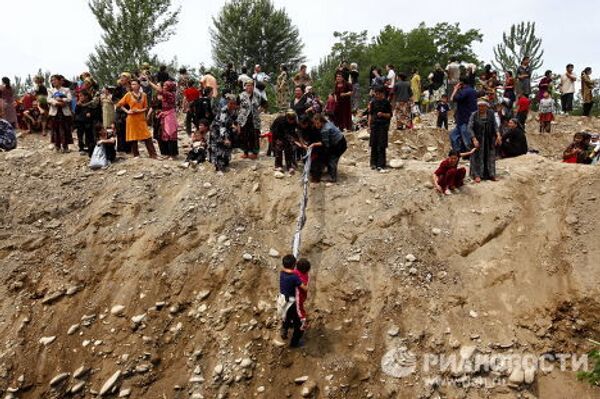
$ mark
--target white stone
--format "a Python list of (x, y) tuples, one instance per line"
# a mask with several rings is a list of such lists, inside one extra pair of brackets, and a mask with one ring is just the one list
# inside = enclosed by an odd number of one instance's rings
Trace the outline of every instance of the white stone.
[(125, 306), (121, 305), (114, 305), (111, 309), (110, 313), (115, 316), (122, 316), (125, 309)]
[(50, 386), (54, 386), (59, 384), (68, 378), (71, 375), (68, 373), (63, 373), (56, 375), (50, 382)]
[(518, 385), (522, 384), (524, 382), (525, 378), (524, 372), (521, 367), (517, 367), (512, 370), (512, 372), (509, 377), (509, 382), (513, 384)]
[(295, 383), (300, 385), (301, 384), (306, 383), (304, 382), (308, 381), (309, 377), (305, 375), (306, 376), (303, 376), (299, 377), (294, 380)]
[(361, 255), (359, 254), (355, 254), (350, 256), (347, 258), (347, 261), (352, 262), (360, 262), (361, 258)]
[(131, 393), (131, 389), (127, 388), (125, 389), (121, 389), (118, 396), (120, 398), (129, 397)]
[(439, 236), (442, 232), (442, 230), (438, 228), (433, 228), (432, 231), (433, 234), (437, 236), (438, 234)]
[(103, 396), (111, 392), (111, 391), (117, 382), (120, 376), (121, 376), (121, 372), (122, 371), (118, 370), (107, 380), (101, 388), (99, 392), (99, 396)]
[(245, 369), (249, 368), (253, 366), (253, 361), (249, 358), (245, 358), (241, 361), (240, 366), (240, 367)]
[(126, 174), (128, 172), (125, 170), (120, 170), (115, 174), (118, 176), (122, 176)]
[(400, 169), (404, 168), (405, 165), (403, 160), (399, 159), (393, 159), (389, 161), (389, 166), (393, 169)]
[(280, 254), (276, 249), (272, 248), (271, 248), (268, 253), (270, 257), (277, 258), (281, 255)]
[(81, 391), (84, 387), (86, 383), (85, 381), (80, 381), (73, 386), (70, 391), (73, 394), (75, 394)]
[(144, 321), (145, 317), (146, 319), (146, 314), (139, 314), (141, 315), (133, 316), (131, 319), (131, 321), (135, 324), (139, 324)]
[(251, 261), (253, 258), (253, 256), (252, 255), (248, 253), (244, 253), (243, 255), (243, 259), (247, 261)]
[(411, 262), (411, 263), (416, 261), (417, 260), (416, 256), (413, 255), (413, 254), (410, 254), (406, 255), (405, 259), (407, 260), (405, 261)]
[(274, 173), (274, 177), (277, 179), (283, 179), (285, 176), (285, 174), (279, 171), (277, 171)]
[(45, 346), (47, 346), (54, 342), (56, 340), (56, 336), (51, 336), (49, 337), (44, 337), (40, 338), (39, 343)]
[(224, 369), (224, 366), (221, 364), (217, 364), (214, 368), (214, 374), (217, 375), (221, 375)]
[(80, 326), (79, 324), (74, 324), (68, 329), (67, 333), (68, 335), (72, 335), (79, 330)]
[(388, 335), (394, 337), (398, 335), (400, 331), (398, 326), (392, 326), (387, 332)]

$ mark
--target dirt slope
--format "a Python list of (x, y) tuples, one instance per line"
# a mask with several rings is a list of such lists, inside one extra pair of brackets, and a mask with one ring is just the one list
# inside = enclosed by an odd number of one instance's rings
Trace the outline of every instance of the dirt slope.
[[(499, 162), (501, 181), (467, 186), (460, 195), (441, 198), (431, 190), (430, 177), (447, 146), (445, 133), (430, 129), (428, 118), (420, 130), (394, 133), (389, 158), (405, 158), (404, 167), (381, 174), (368, 169), (368, 144), (355, 133), (348, 135), (350, 149), (341, 166), (342, 182), (336, 186), (312, 185), (302, 254), (314, 262), (309, 302), (312, 326), (303, 349), (291, 351), (281, 345), (272, 303), (278, 288), (278, 258), (268, 255), (273, 248), (283, 255), (289, 250), (300, 193), (298, 177), (274, 178), (270, 160), (234, 161), (231, 173), (219, 177), (207, 166), (196, 171), (179, 169), (176, 163), (129, 159), (101, 172), (90, 172), (79, 154), (53, 154), (37, 136), (23, 139), (18, 150), (0, 156), (0, 299), (0, 389), (4, 397), (25, 398), (92, 397), (103, 390), (136, 398), (297, 398), (301, 397), (330, 398), (596, 398), (600, 392), (577, 381), (574, 372), (537, 372), (532, 383), (520, 381), (507, 385), (508, 372), (425, 372), (422, 359), (429, 354), (521, 354), (584, 353), (591, 348), (587, 338), (600, 338), (597, 265), (600, 215), (597, 168), (557, 163), (553, 161), (578, 127), (598, 128), (597, 124), (568, 118), (562, 130), (545, 137), (529, 133), (530, 143), (542, 153)], [(401, 379), (389, 374), (403, 364), (389, 355), (412, 352), (416, 357), (417, 371)], [(497, 387), (473, 382), (478, 377), (504, 379)], [(308, 375), (303, 385), (293, 380)], [(107, 381), (119, 371), (115, 384)]]

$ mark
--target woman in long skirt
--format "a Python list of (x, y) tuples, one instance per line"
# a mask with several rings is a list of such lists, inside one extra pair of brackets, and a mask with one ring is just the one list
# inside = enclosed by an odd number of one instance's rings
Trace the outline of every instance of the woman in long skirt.
[(471, 115), (468, 126), (468, 129), (472, 138), (472, 142), (476, 150), (471, 156), (470, 161), (470, 174), (476, 183), (480, 183), (482, 179), (496, 181), (496, 146), (499, 146), (502, 142), (500, 133), (497, 125), (495, 116), (493, 111), (489, 109), (489, 104), (485, 101), (478, 101), (478, 110)]
[(344, 80), (342, 72), (338, 72), (336, 75), (336, 81), (334, 93), (336, 104), (334, 114), (335, 125), (341, 130), (345, 130), (350, 131), (352, 128), (352, 109), (351, 99), (353, 92), (352, 85), (345, 80)]
[(162, 98), (162, 108), (158, 116), (159, 116), (161, 123), (161, 130), (159, 142), (160, 151), (162, 155), (170, 158), (174, 158), (178, 156), (178, 146), (177, 135), (178, 125), (176, 113), (176, 86), (175, 82), (168, 80), (162, 84), (162, 87), (158, 85), (151, 83), (152, 87), (159, 93)]

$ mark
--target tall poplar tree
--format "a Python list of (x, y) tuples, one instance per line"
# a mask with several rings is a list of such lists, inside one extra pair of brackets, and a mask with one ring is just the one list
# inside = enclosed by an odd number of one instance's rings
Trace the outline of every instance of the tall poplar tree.
[(90, 0), (88, 4), (103, 31), (101, 44), (96, 45), (94, 53), (90, 55), (87, 64), (94, 77), (102, 84), (112, 83), (121, 71), (132, 71), (140, 66), (142, 62), (158, 63), (158, 58), (150, 52), (158, 44), (166, 41), (174, 34), (181, 8), (172, 9), (172, 0)]

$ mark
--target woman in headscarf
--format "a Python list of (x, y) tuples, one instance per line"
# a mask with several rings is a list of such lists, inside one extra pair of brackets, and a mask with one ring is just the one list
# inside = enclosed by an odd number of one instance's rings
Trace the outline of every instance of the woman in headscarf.
[(241, 158), (248, 158), (254, 160), (258, 157), (260, 147), (259, 140), (261, 124), (260, 114), (262, 105), (266, 103), (264, 99), (260, 94), (255, 92), (254, 87), (254, 80), (246, 81), (244, 90), (239, 97), (239, 112), (237, 118), (238, 123), (241, 128), (241, 148), (244, 153)]
[(280, 110), (285, 110), (288, 108), (289, 90), (289, 77), (287, 68), (284, 64), (280, 68), (280, 73), (277, 79), (277, 103)]
[(592, 67), (586, 67), (583, 71), (581, 75), (581, 83), (582, 87), (581, 92), (582, 92), (583, 112), (583, 116), (590, 116), (593, 105), (593, 90), (595, 86), (595, 82), (591, 79)]
[(2, 80), (2, 84), (0, 86), (0, 99), (2, 99), (4, 106), (4, 119), (8, 121), (13, 127), (17, 128), (17, 114), (14, 103), (15, 105), (14, 91), (11, 85), (9, 78), (3, 76)]
[(334, 119), (336, 125), (341, 131), (346, 130), (350, 131), (352, 128), (352, 108), (351, 99), (353, 92), (352, 85), (345, 80), (341, 71), (337, 71), (335, 79), (336, 79), (334, 93), (335, 102)]
[(494, 113), (490, 108), (488, 101), (480, 100), (478, 103), (478, 110), (471, 115), (468, 125), (468, 130), (471, 136), (473, 145), (477, 150), (471, 155), (470, 164), (470, 173), (475, 182), (479, 183), (482, 179), (496, 181), (496, 171), (495, 167), (496, 157), (496, 152), (495, 147), (502, 142)]
[(126, 94), (117, 104), (118, 108), (127, 115), (126, 124), (126, 140), (131, 146), (131, 150), (134, 157), (137, 158), (140, 156), (138, 148), (138, 141), (144, 141), (150, 158), (156, 159), (157, 155), (146, 121), (146, 113), (148, 109), (148, 100), (146, 95), (141, 89), (139, 80), (135, 79), (131, 81), (131, 91)]
[(300, 86), (296, 86), (294, 90), (294, 97), (290, 103), (289, 108), (294, 110), (298, 118), (301, 118), (311, 106), (311, 104), (308, 100), (308, 96), (305, 94)]
[(178, 125), (176, 113), (176, 102), (177, 98), (175, 81), (167, 80), (161, 86), (150, 82), (151, 85), (161, 98), (161, 110), (158, 116), (160, 123), (159, 147), (161, 155), (174, 159), (178, 154), (178, 148), (177, 133)]
[(347, 149), (347, 142), (342, 132), (337, 127), (321, 114), (318, 114), (313, 117), (313, 126), (321, 132), (321, 142), (313, 146), (323, 147), (322, 149), (325, 163), (332, 182), (337, 182), (338, 172), (338, 164), (341, 157)]
[(351, 102), (352, 106), (352, 112), (356, 112), (359, 108), (360, 94), (359, 74), (358, 67), (357, 63), (350, 63), (350, 82), (352, 86), (352, 98)]
[(503, 158), (510, 158), (526, 154), (528, 150), (528, 146), (525, 132), (516, 118), (513, 118), (508, 121), (507, 126), (501, 137), (502, 142), (500, 146), (500, 153)]
[(67, 88), (63, 86), (63, 77), (59, 75), (53, 75), (51, 78), (51, 84), (52, 88), (49, 90), (48, 97), (49, 113), (51, 128), (51, 141), (54, 145), (56, 151), (68, 152), (68, 148), (69, 144), (73, 144), (72, 129), (72, 119), (71, 104), (72, 98), (71, 91)]

